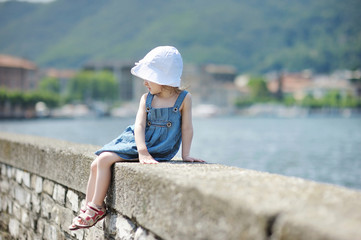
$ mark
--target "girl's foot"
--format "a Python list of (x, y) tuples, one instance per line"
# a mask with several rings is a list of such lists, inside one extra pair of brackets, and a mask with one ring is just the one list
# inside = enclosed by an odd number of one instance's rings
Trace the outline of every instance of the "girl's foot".
[[(69, 230), (71, 230), (71, 231), (79, 229), (74, 223), (75, 219), (79, 217), (75, 217), (73, 220), (72, 224), (69, 226)], [(80, 214), (82, 214), (86, 212), (86, 207), (84, 207), (80, 209)]]
[(81, 228), (88, 228), (94, 226), (96, 223), (104, 218), (106, 214), (106, 209), (104, 204), (101, 208), (98, 208), (95, 204), (91, 203), (88, 203), (87, 208), (85, 212), (80, 214), (78, 217), (74, 218), (73, 222), (69, 229), (72, 230), (71, 228), (72, 226), (74, 231), (75, 230)]

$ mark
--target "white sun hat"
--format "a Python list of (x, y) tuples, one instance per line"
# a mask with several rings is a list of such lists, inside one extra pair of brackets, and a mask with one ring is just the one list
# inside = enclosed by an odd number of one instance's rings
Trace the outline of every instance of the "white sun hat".
[(183, 63), (181, 55), (178, 50), (174, 47), (170, 46), (160, 46), (151, 50), (143, 59), (136, 63), (134, 67), (131, 69), (131, 73), (136, 76), (142, 79), (150, 81), (161, 85), (165, 85), (175, 87), (180, 87), (181, 78), (183, 67)]

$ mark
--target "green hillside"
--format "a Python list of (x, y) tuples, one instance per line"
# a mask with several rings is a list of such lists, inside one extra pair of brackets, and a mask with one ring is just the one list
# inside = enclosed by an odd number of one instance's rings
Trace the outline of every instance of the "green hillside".
[(13, 1), (0, 3), (0, 52), (25, 57), (34, 61), (39, 65), (63, 68), (77, 68), (86, 62), (92, 60), (120, 60), (139, 59), (150, 49), (158, 45), (173, 45), (180, 49), (186, 63), (210, 63), (233, 64), (242, 72), (262, 72), (277, 70), (299, 71), (307, 68), (321, 73), (343, 68), (350, 69), (361, 68), (361, 1), (357, 0), (271, 0), (224, 0), (220, 1), (198, 0), (151, 0), (100, 0), (58, 0), (48, 4), (34, 4)]

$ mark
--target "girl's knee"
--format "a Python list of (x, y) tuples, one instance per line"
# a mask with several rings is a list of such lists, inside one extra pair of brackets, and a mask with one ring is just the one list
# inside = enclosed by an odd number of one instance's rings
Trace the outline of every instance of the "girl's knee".
[(100, 157), (97, 157), (91, 164), (91, 170), (92, 172), (96, 172), (97, 170), (98, 162), (98, 158)]
[(117, 161), (121, 160), (120, 159), (115, 153), (109, 152), (104, 152), (100, 154), (97, 159), (97, 167), (109, 167), (114, 163)]

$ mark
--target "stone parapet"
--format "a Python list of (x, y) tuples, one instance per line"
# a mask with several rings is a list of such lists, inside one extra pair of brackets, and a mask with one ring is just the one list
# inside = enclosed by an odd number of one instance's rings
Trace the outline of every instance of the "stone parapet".
[(116, 163), (113, 169), (112, 183), (106, 201), (109, 211), (108, 217), (92, 229), (70, 232), (67, 227), (84, 202), (84, 196), (90, 164), (94, 157), (93, 153), (99, 146), (77, 144), (53, 139), (4, 133), (0, 133), (0, 208), (1, 212), (0, 231), (2, 239), (178, 239), (272, 239), (305, 239), (361, 239), (361, 192), (333, 185), (317, 183), (301, 179), (213, 164), (186, 164), (176, 161), (154, 165), (144, 165), (137, 163)]

